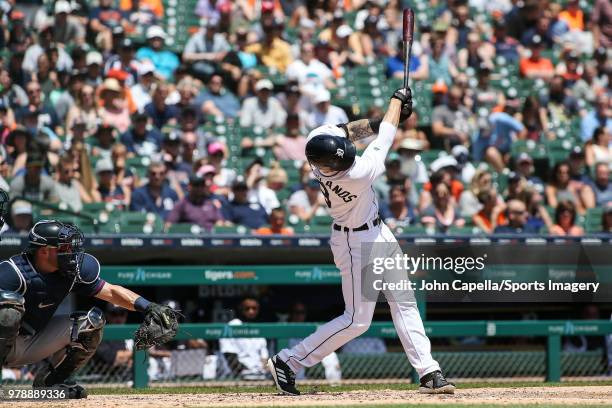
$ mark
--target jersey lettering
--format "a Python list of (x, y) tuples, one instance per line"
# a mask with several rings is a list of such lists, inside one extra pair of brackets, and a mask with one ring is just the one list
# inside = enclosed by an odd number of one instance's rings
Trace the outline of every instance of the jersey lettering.
[(333, 183), (329, 180), (325, 182), (326, 187), (332, 190), (333, 193), (340, 198), (346, 203), (351, 202), (354, 198), (358, 197), (357, 196), (348, 191), (343, 190), (339, 185), (333, 185)]

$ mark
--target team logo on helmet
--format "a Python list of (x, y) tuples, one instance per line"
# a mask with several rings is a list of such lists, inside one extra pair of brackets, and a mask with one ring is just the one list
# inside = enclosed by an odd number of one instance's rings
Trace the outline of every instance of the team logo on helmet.
[(345, 157), (344, 156), (344, 150), (339, 148), (338, 148), (336, 152), (336, 156), (340, 157), (341, 158)]

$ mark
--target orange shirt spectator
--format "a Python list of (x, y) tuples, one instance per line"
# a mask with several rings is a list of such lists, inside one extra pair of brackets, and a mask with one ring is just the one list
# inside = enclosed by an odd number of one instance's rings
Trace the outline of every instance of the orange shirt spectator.
[[(460, 181), (452, 179), (450, 189), (452, 197), (458, 202), (459, 201), (462, 191), (463, 193), (464, 188), (463, 184)], [(431, 192), (432, 185), (431, 182), (428, 182), (423, 185), (423, 190), (426, 191)]]
[(261, 227), (253, 231), (254, 234), (259, 235), (271, 235), (275, 234), (282, 235), (293, 235), (294, 233), (293, 228), (289, 227), (285, 227), (285, 223), (286, 213), (282, 207), (272, 209), (269, 218), (269, 226), (265, 227)]
[[(147, 6), (153, 13), (157, 18), (162, 18), (164, 14), (164, 9), (163, 4), (161, 0), (139, 0), (139, 7)], [(133, 4), (131, 0), (120, 0), (119, 8), (124, 12), (128, 12), (132, 11)]]
[[(484, 210), (480, 210), (477, 214), (474, 215), (474, 220), (478, 219), (479, 221), (483, 223), (485, 227), (491, 231), (493, 230), (493, 225), (492, 221), (484, 212)], [(502, 226), (507, 224), (507, 219), (503, 212), (498, 215), (497, 219), (496, 226)]]
[(571, 30), (577, 30), (584, 31), (584, 12), (577, 7), (571, 7), (568, 3), (568, 9), (564, 10), (560, 12), (558, 18), (566, 22)]

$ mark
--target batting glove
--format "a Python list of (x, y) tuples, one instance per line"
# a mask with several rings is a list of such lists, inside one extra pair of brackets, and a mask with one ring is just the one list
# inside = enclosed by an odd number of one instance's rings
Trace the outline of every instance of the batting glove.
[(400, 123), (404, 122), (407, 119), (411, 116), (413, 110), (412, 105), (412, 93), (410, 88), (400, 88), (395, 91), (390, 99), (398, 99), (401, 103)]

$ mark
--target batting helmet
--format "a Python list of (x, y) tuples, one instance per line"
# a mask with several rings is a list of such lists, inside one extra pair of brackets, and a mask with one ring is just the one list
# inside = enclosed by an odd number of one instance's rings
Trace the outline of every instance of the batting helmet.
[(330, 135), (318, 135), (311, 138), (306, 145), (306, 157), (311, 164), (317, 167), (326, 167), (334, 171), (344, 171), (350, 168), (355, 160), (356, 152), (356, 148), (352, 141), (345, 137)]

